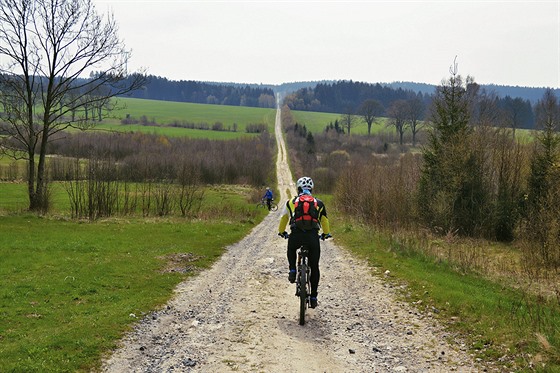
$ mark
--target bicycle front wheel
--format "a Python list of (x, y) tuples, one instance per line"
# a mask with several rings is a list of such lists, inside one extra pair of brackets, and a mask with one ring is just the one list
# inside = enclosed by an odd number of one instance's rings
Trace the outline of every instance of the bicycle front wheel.
[(277, 204), (273, 203), (271, 205), (271, 211), (277, 211), (278, 207)]
[(304, 326), (305, 322), (305, 316), (307, 305), (307, 285), (306, 287), (307, 281), (307, 269), (305, 264), (301, 264), (301, 270), (299, 278), (300, 294), (300, 307), (299, 324)]

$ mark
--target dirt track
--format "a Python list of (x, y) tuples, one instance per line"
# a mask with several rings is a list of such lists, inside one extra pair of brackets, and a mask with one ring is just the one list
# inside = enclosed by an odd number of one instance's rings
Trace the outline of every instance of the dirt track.
[[(479, 372), (459, 341), (451, 345), (445, 341), (449, 338), (429, 315), (420, 314), (410, 305), (397, 301), (392, 288), (371, 274), (371, 270), (336, 245), (336, 241), (322, 242), (321, 277), (318, 308), (308, 311), (309, 320), (305, 326), (298, 326), (298, 301), (294, 294), (294, 285), (287, 282), (286, 242), (276, 235), (280, 210), (271, 214), (240, 242), (229, 247), (221, 259), (210, 269), (179, 285), (174, 298), (167, 306), (143, 319), (102, 367), (105, 372), (400, 372)], [(276, 121), (276, 133), (279, 140), (278, 175), (282, 202), (287, 199), (286, 188), (294, 189), (285, 158), (286, 153), (280, 132), (278, 111)]]

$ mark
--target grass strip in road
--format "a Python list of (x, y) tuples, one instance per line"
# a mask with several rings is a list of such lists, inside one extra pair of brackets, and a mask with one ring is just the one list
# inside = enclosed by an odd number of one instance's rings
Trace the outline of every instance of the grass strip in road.
[(444, 262), (421, 254), (411, 248), (408, 243), (400, 243), (388, 236), (371, 231), (371, 228), (342, 222), (339, 217), (332, 222), (337, 242), (358, 256), (366, 259), (373, 268), (375, 273), (403, 289), (401, 294), (405, 300), (422, 311), (431, 313), (450, 330), (461, 335), (468, 344), (469, 350), (481, 361), (495, 366), (499, 369), (527, 371), (560, 372), (560, 303), (529, 295), (519, 290), (513, 289), (491, 281), (473, 273), (460, 273)]
[(222, 253), (225, 247), (243, 238), (254, 226), (253, 221), (233, 222), (219, 219), (190, 221), (183, 219), (141, 219), (133, 220), (115, 219), (90, 223), (38, 217), (30, 214), (0, 216), (0, 276), (2, 283), (0, 290), (0, 372), (69, 372), (90, 371), (99, 365), (102, 354), (115, 347), (118, 340), (142, 316), (166, 302), (172, 295), (177, 284), (200, 269), (209, 267)]

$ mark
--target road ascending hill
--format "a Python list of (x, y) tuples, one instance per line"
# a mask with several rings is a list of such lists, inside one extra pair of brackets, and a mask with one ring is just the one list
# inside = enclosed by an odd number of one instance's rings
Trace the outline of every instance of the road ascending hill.
[[(287, 282), (286, 241), (277, 236), (277, 226), (281, 211), (269, 214), (246, 238), (229, 247), (220, 260), (211, 268), (177, 286), (174, 299), (139, 322), (135, 330), (125, 337), (120, 348), (103, 364), (104, 372), (414, 372), (479, 372), (460, 341), (451, 345), (447, 342), (448, 336), (430, 315), (422, 314), (410, 305), (396, 300), (395, 289), (370, 273), (372, 269), (335, 244), (337, 240), (322, 242), (321, 277), (318, 308), (308, 310), (308, 321), (305, 326), (298, 326), (299, 303), (294, 294), (294, 285)], [(287, 165), (286, 150), (280, 131), (280, 111), (275, 119), (279, 153), (277, 168), (282, 202), (287, 199), (286, 189), (294, 190), (293, 179)]]

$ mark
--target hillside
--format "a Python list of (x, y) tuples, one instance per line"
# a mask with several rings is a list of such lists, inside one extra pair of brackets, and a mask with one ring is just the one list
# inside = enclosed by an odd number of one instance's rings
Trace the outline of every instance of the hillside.
[[(156, 100), (181, 102), (204, 103), (222, 105), (247, 106), (273, 108), (275, 104), (274, 95), (286, 96), (302, 89), (313, 89), (318, 85), (332, 85), (342, 81), (330, 80), (289, 82), (280, 84), (263, 84), (223, 82), (176, 81), (156, 76), (149, 76), (147, 84), (140, 90), (134, 92), (128, 97)], [(487, 91), (496, 93), (501, 98), (508, 96), (512, 98), (520, 98), (534, 104), (542, 97), (545, 91), (546, 87), (530, 87), (508, 86), (490, 84), (480, 86)], [(348, 81), (348, 83), (356, 83), (364, 85), (379, 85), (387, 89), (391, 96), (402, 90), (428, 96), (432, 95), (435, 91), (436, 86), (424, 83), (400, 81), (394, 82), (356, 82)], [(555, 89), (556, 95), (560, 95), (560, 89)]]
[[(482, 84), (481, 87), (489, 92), (494, 92), (500, 97), (504, 97), (509, 96), (513, 98), (520, 98), (524, 100), (528, 100), (534, 105), (539, 99), (541, 99), (547, 87), (531, 87), (507, 86), (491, 84), (485, 85)], [(381, 85), (390, 87), (396, 89), (400, 88), (405, 90), (409, 90), (425, 94), (433, 94), (437, 86), (423, 83), (407, 82), (393, 82), (391, 83), (380, 83)], [(560, 89), (555, 89), (556, 96), (560, 95)]]
[[(332, 240), (322, 242), (320, 304), (316, 309), (307, 309), (306, 325), (298, 325), (298, 300), (293, 294), (294, 287), (286, 279), (285, 241), (274, 234), (281, 213), (271, 213), (247, 236), (237, 244), (231, 245), (212, 268), (180, 284), (177, 288), (175, 297), (158, 310), (144, 316), (103, 364), (102, 372), (161, 372), (180, 371), (223, 372), (232, 371), (255, 372), (371, 372), (423, 371), (440, 372), (448, 371), (477, 372), (483, 369), (468, 353), (462, 340), (449, 337), (433, 315), (418, 312), (413, 305), (398, 300), (398, 290), (373, 275), (370, 267), (361, 259), (352, 257)], [(280, 115), (278, 111), (275, 128), (278, 147), (277, 165), (280, 200), (286, 200), (294, 191), (293, 177), (289, 169), (280, 127)]]

